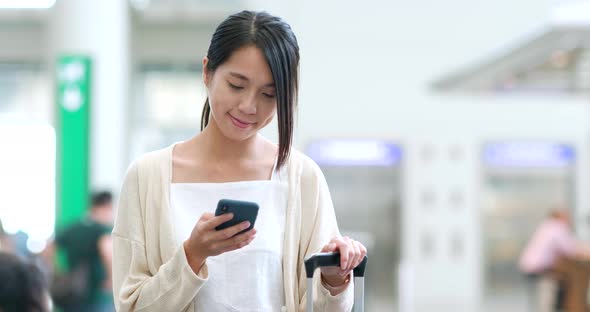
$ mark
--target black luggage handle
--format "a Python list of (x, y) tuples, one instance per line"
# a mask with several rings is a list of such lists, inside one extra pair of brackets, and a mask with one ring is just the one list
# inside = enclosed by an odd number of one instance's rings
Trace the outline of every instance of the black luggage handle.
[[(307, 278), (312, 278), (316, 269), (322, 267), (336, 266), (340, 266), (340, 253), (337, 252), (333, 253), (317, 253), (313, 254), (305, 260), (305, 266)], [(364, 277), (366, 265), (368, 259), (365, 255), (360, 264), (356, 267), (353, 270), (354, 277)]]
[[(313, 288), (313, 275), (317, 268), (323, 267), (336, 266), (336, 267), (340, 266), (340, 253), (319, 253), (313, 254), (304, 261), (307, 278), (308, 295), (307, 302), (307, 312), (313, 312), (313, 291), (310, 290)], [(353, 269), (354, 279), (354, 301), (353, 312), (364, 312), (364, 282), (365, 270), (367, 263), (367, 256), (365, 256), (359, 265)]]

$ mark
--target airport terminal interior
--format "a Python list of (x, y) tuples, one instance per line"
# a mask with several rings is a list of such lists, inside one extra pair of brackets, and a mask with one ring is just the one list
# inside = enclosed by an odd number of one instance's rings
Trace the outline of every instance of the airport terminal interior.
[[(63, 311), (52, 297), (55, 266), (68, 270), (68, 258), (59, 248), (60, 234), (93, 214), (91, 207), (110, 200), (116, 217), (124, 179), (132, 163), (146, 153), (188, 140), (201, 133), (201, 116), (209, 91), (205, 82), (203, 64), (216, 27), (230, 15), (245, 10), (264, 11), (285, 19), (296, 36), (300, 51), (299, 84), (292, 146), (315, 162), (326, 180), (340, 231), (366, 246), (368, 259), (364, 293), (364, 310), (406, 312), (447, 311), (467, 312), (588, 311), (590, 271), (590, 1), (576, 0), (467, 1), (333, 0), (0, 0), (0, 251), (37, 265), (47, 280), (49, 310)], [(277, 116), (259, 134), (276, 144), (280, 140)], [(526, 264), (552, 260), (545, 269), (529, 271)], [(107, 288), (105, 295), (110, 304), (120, 295)], [(95, 261), (102, 256), (102, 244), (88, 241), (99, 246)], [(539, 246), (548, 238), (547, 251)]]

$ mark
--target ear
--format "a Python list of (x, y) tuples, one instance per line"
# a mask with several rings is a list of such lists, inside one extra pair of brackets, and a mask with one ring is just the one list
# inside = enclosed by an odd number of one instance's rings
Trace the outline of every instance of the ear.
[(209, 63), (208, 57), (205, 56), (202, 61), (203, 70), (203, 80), (206, 86), (208, 87), (209, 85), (211, 73), (208, 72), (207, 67), (208, 61)]

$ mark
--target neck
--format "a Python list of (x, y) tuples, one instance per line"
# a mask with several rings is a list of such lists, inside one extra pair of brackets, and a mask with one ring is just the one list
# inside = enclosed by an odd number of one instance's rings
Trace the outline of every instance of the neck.
[(221, 131), (214, 120), (211, 118), (209, 123), (207, 126), (196, 139), (200, 140), (208, 156), (216, 160), (232, 160), (248, 158), (256, 158), (259, 154), (261, 150), (260, 145), (260, 141), (257, 135), (242, 141), (237, 141), (227, 138)]

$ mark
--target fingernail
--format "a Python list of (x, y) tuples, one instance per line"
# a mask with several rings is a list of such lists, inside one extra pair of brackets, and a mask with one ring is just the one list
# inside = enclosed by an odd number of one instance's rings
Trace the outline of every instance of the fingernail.
[(250, 222), (247, 221), (244, 226), (244, 228), (248, 228), (250, 226)]

